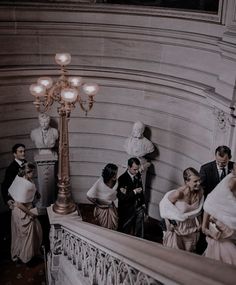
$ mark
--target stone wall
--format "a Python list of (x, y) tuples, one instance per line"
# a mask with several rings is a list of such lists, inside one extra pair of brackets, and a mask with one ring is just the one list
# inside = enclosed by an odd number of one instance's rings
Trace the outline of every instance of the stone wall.
[[(162, 17), (161, 10), (153, 8), (133, 8), (104, 4), (66, 4), (62, 1), (56, 4), (1, 4), (0, 15), (0, 113), (0, 179), (2, 180), (6, 168), (11, 158), (10, 148), (13, 144), (20, 141), (26, 144), (28, 150), (27, 155), (29, 160), (33, 160), (34, 146), (29, 137), (30, 131), (38, 125), (37, 114), (32, 103), (33, 99), (29, 92), (29, 87), (39, 76), (48, 75), (56, 78), (60, 73), (54, 61), (54, 55), (58, 52), (70, 52), (73, 59), (69, 67), (70, 74), (83, 76), (87, 81), (95, 81), (101, 86), (94, 107), (87, 117), (78, 107), (72, 112), (69, 125), (72, 192), (76, 202), (87, 202), (85, 193), (99, 176), (104, 165), (109, 162), (119, 164), (121, 173), (125, 168), (127, 156), (123, 148), (124, 139), (129, 136), (134, 121), (140, 120), (147, 125), (146, 135), (157, 147), (159, 154), (153, 158), (148, 174), (146, 191), (149, 201), (149, 212), (152, 217), (159, 218), (158, 204), (164, 193), (182, 183), (182, 170), (190, 166), (198, 169), (202, 163), (214, 158), (214, 148), (220, 144), (226, 144), (231, 147), (235, 158), (235, 142), (234, 119), (231, 115), (235, 102), (235, 77), (236, 73), (235, 56), (234, 13), (234, 1), (224, 1), (223, 10), (219, 11), (218, 15), (194, 14), (195, 20), (189, 20), (191, 15), (181, 12), (174, 11)], [(51, 112), (55, 127), (59, 119), (55, 105)]]

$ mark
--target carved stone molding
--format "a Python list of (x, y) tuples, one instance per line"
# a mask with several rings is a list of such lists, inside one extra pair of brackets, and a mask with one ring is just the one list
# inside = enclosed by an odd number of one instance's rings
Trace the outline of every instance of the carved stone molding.
[(214, 153), (215, 149), (220, 145), (228, 145), (233, 150), (235, 149), (232, 135), (234, 134), (235, 120), (233, 114), (232, 116), (232, 111), (227, 112), (227, 109), (223, 110), (217, 107), (215, 107), (213, 113), (215, 117), (215, 126), (213, 132), (213, 137), (212, 144), (211, 149), (212, 147), (212, 153)]
[(68, 216), (55, 214), (50, 206), (48, 209), (50, 223), (52, 228), (50, 234), (51, 250), (48, 254), (47, 266), (48, 282), (49, 285), (93, 285), (159, 285), (176, 284), (189, 285), (191, 279), (191, 285), (196, 285), (235, 284), (235, 270), (231, 266), (193, 254), (166, 248), (161, 245), (150, 242), (96, 226), (81, 221), (78, 216), (69, 214)]
[(120, 14), (121, 13), (126, 14), (137, 15), (151, 15), (185, 19), (197, 20), (210, 22), (221, 23), (224, 15), (223, 12), (226, 7), (227, 1), (219, 0), (219, 8), (217, 13), (208, 13), (201, 11), (196, 12), (192, 10), (176, 9), (165, 8), (161, 7), (147, 6), (136, 6), (134, 10), (132, 6), (126, 5), (116, 5), (114, 7), (105, 1), (89, 0), (51, 0), (45, 1), (41, 0), (27, 0), (23, 1), (14, 1), (12, 4), (12, 1), (6, 1), (1, 5), (8, 6), (6, 5), (18, 7), (23, 5), (32, 6), (36, 6), (34, 5), (45, 7), (55, 6), (55, 2), (57, 5), (57, 9), (64, 9), (66, 4), (66, 9), (73, 9), (77, 8), (82, 10), (86, 10), (88, 6), (93, 6), (92, 8), (98, 11), (109, 12)]
[(61, 255), (69, 261), (82, 277), (88, 281), (88, 284), (107, 285), (113, 284), (114, 285), (127, 285), (131, 284), (136, 285), (162, 285), (163, 283), (156, 280), (122, 260), (101, 249), (97, 246), (77, 236), (58, 225), (52, 225), (50, 233), (50, 244), (51, 250), (48, 256), (48, 273), (50, 284), (59, 284), (60, 268), (62, 267), (60, 256)]
[(54, 156), (54, 159), (50, 159), (46, 160), (47, 159), (40, 160), (35, 158), (36, 166), (37, 166), (38, 180), (38, 190), (41, 196), (40, 199), (37, 204), (37, 207), (44, 209), (54, 203), (56, 194), (56, 168), (57, 162)]
[(61, 240), (62, 235), (62, 231), (60, 226), (53, 225), (50, 230), (50, 247), (52, 254), (56, 255), (60, 255), (62, 252), (62, 238)]
[(215, 108), (214, 111), (214, 113), (217, 125), (218, 130), (220, 130), (226, 132), (228, 127), (232, 124), (231, 123), (230, 118), (231, 118), (229, 114), (228, 114), (224, 111), (217, 108)]
[[(144, 285), (160, 285), (164, 283), (162, 283), (154, 279), (146, 274), (141, 272), (136, 268), (130, 265), (124, 261), (112, 255), (108, 252), (103, 251), (96, 246), (92, 244), (85, 240), (81, 239), (65, 229), (63, 229), (61, 233), (61, 246), (62, 253), (81, 274), (82, 274), (83, 278), (87, 278), (89, 280), (89, 284), (108, 285), (112, 284), (115, 285), (123, 284)], [(55, 243), (54, 243), (53, 251), (55, 251)]]

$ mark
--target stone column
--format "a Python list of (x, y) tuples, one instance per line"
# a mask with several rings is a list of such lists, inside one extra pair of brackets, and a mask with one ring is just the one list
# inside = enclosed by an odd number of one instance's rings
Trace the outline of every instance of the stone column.
[(43, 211), (45, 211), (46, 207), (48, 207), (55, 202), (56, 198), (56, 170), (58, 158), (56, 153), (49, 153), (47, 154), (39, 154), (35, 155), (34, 159), (37, 167), (38, 179), (38, 190), (41, 196), (40, 200), (38, 201), (37, 206), (39, 208)]

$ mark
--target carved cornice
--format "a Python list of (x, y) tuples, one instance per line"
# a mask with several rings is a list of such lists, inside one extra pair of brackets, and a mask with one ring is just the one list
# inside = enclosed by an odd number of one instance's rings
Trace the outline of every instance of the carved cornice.
[(28, 0), (23, 1), (19, 1), (12, 3), (12, 1), (1, 1), (0, 6), (12, 6), (21, 8), (22, 7), (33, 7), (37, 6), (37, 10), (40, 6), (41, 9), (51, 9), (55, 10), (55, 6), (59, 10), (61, 9), (83, 11), (90, 10), (90, 12), (97, 12), (101, 11), (104, 13), (122, 14), (135, 15), (142, 15), (168, 17), (180, 19), (186, 19), (203, 21), (219, 23), (222, 23), (222, 18), (223, 4), (227, 1), (219, 0), (219, 9), (217, 14), (211, 13), (204, 13), (193, 11), (180, 10), (167, 8), (142, 6), (137, 6), (133, 7), (128, 5), (110, 5), (106, 3), (102, 4), (100, 3), (96, 3), (96, 0), (69, 0), (65, 1), (61, 0), (50, 0), (46, 1), (40, 0)]

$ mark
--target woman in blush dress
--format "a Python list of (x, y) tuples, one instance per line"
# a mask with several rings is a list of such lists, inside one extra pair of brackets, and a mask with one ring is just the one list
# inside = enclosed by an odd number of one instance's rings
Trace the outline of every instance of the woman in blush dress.
[(94, 216), (97, 224), (101, 226), (109, 229), (116, 230), (118, 226), (118, 217), (117, 210), (114, 203), (117, 199), (116, 192), (118, 186), (117, 177), (118, 167), (114, 164), (110, 163), (105, 166), (102, 172), (102, 175), (89, 190), (87, 193), (87, 198), (96, 206), (94, 210)]
[(32, 258), (40, 254), (40, 248), (42, 241), (42, 231), (41, 226), (37, 218), (37, 209), (33, 207), (32, 201), (33, 203), (34, 198), (37, 193), (35, 185), (32, 180), (33, 175), (33, 171), (35, 167), (33, 163), (25, 163), (19, 171), (19, 172), (9, 189), (9, 193), (14, 200), (14, 203), (12, 207), (11, 228), (12, 233), (11, 252), (12, 260), (15, 261), (19, 260), (25, 263), (29, 262)]
[(202, 230), (205, 234), (208, 245), (204, 254), (207, 257), (231, 264), (236, 265), (236, 164), (234, 164), (233, 171), (224, 178), (214, 189), (207, 197), (204, 204), (204, 214), (203, 219)]
[(201, 221), (200, 217), (204, 199), (203, 196), (203, 191), (200, 185), (200, 176), (197, 170), (190, 167), (184, 170), (183, 175), (185, 185), (178, 188), (178, 189), (170, 191), (164, 196), (160, 203), (160, 213), (161, 217), (165, 219), (166, 227), (166, 231), (164, 231), (163, 240), (163, 245), (169, 247), (180, 249), (192, 252), (195, 252), (196, 248), (196, 245), (200, 235)]

